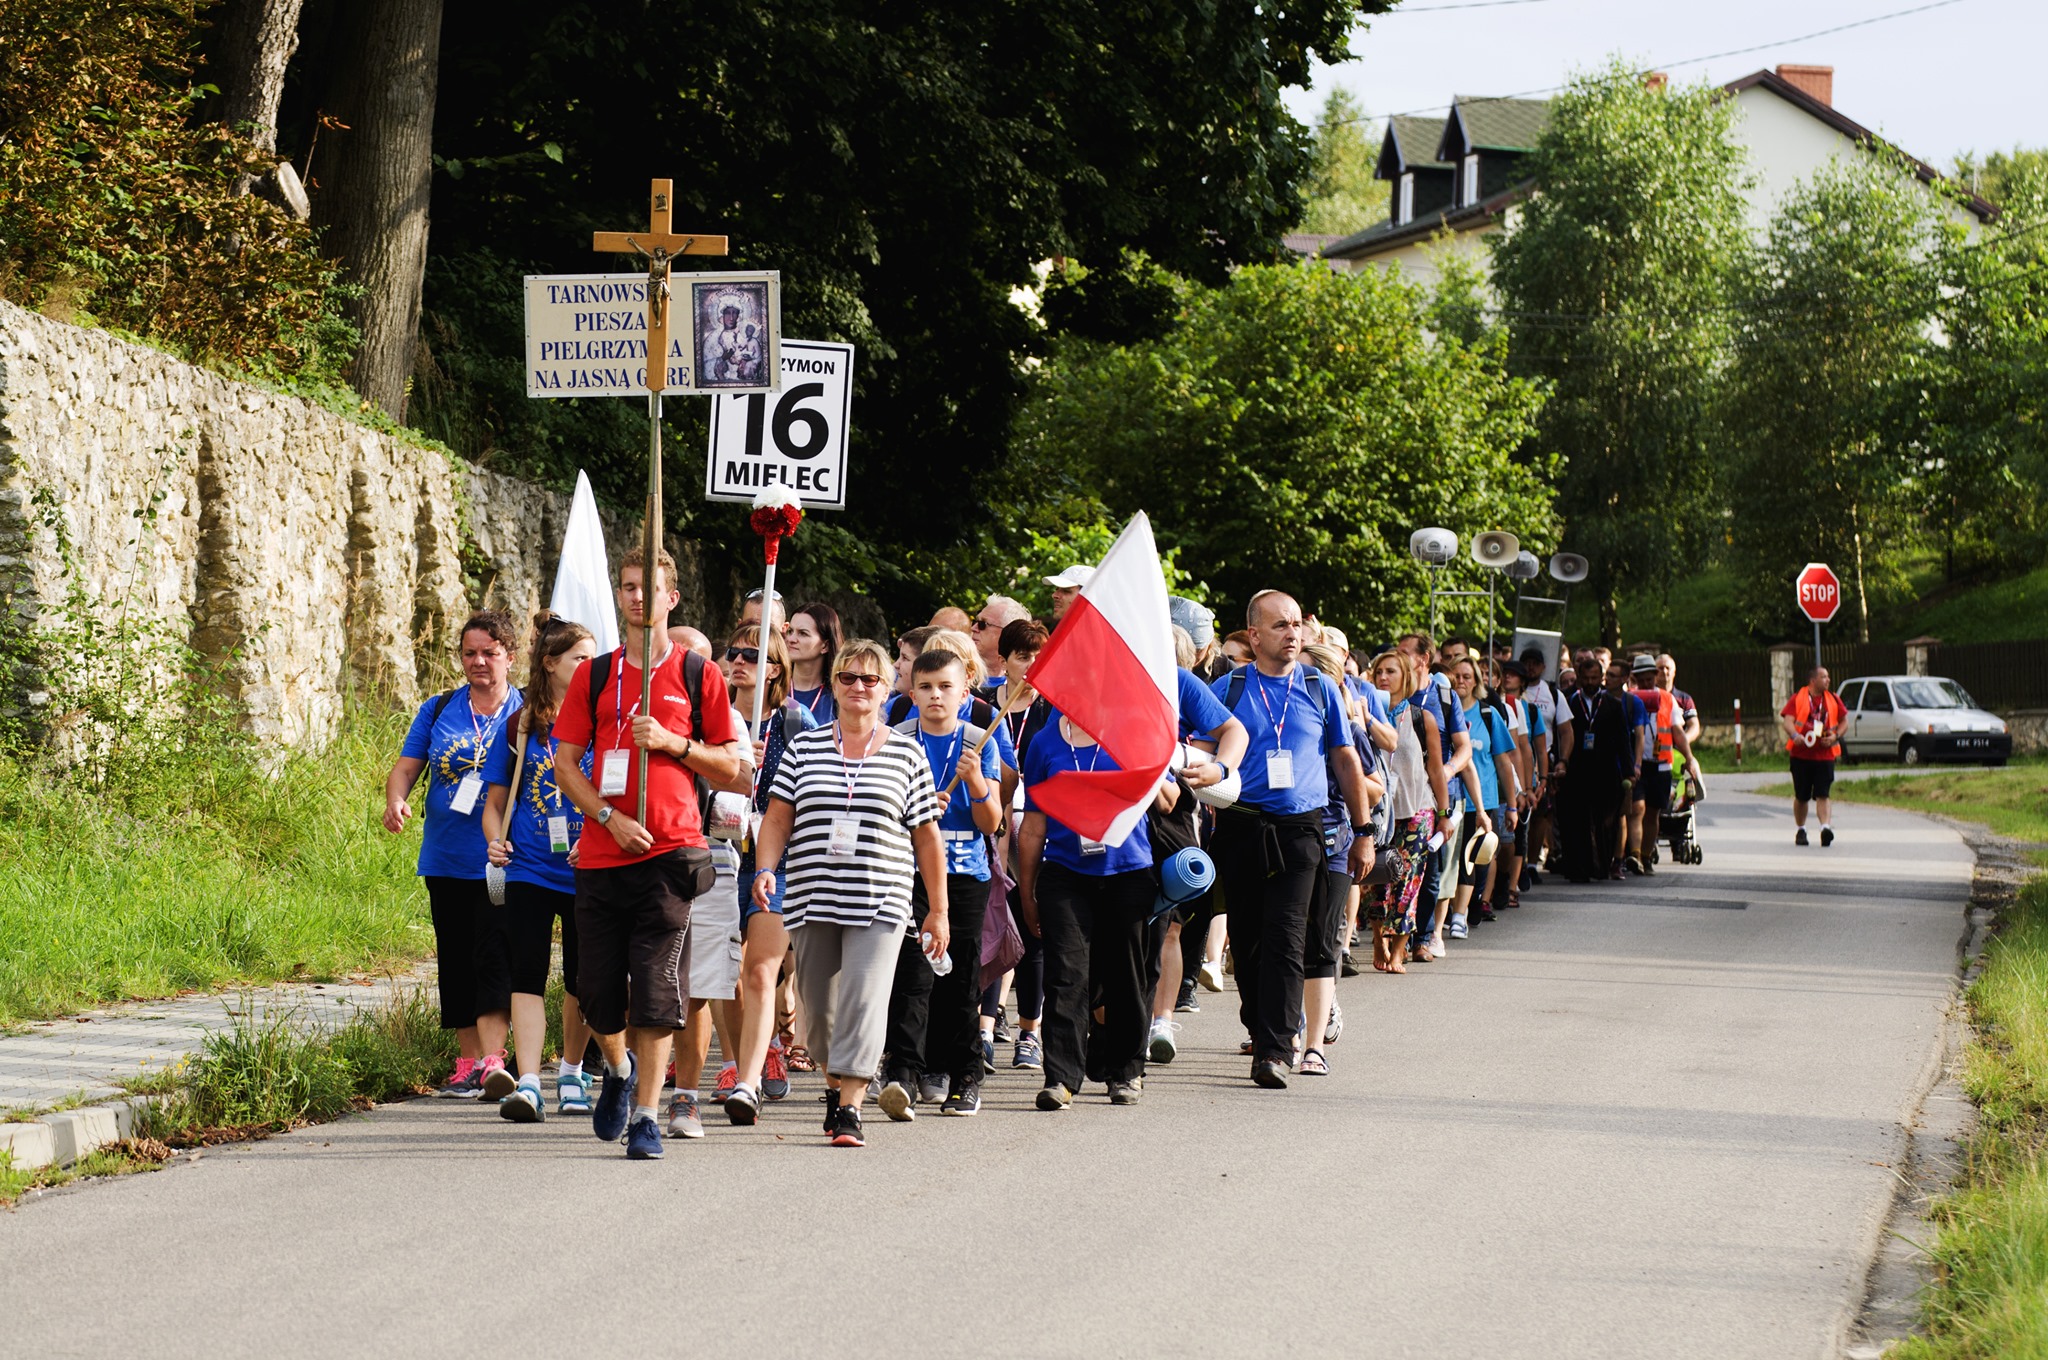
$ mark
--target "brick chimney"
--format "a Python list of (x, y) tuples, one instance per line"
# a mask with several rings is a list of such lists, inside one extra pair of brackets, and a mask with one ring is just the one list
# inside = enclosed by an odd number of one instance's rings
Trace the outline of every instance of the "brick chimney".
[(1830, 66), (1814, 65), (1780, 64), (1776, 69), (1778, 75), (1787, 82), (1825, 105), (1832, 106), (1832, 91), (1834, 68)]
[(1668, 87), (1668, 75), (1664, 72), (1650, 72), (1643, 76), (1643, 84), (1646, 89), (1659, 92), (1665, 91)]

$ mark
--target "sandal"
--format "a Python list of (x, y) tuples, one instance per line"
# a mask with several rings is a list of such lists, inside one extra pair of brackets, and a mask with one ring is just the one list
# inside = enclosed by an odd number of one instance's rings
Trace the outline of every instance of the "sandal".
[(815, 1062), (810, 1058), (806, 1049), (800, 1045), (785, 1045), (785, 1064), (791, 1072), (813, 1072), (817, 1070)]
[(1311, 1075), (1326, 1076), (1330, 1072), (1324, 1056), (1318, 1049), (1308, 1048), (1301, 1056), (1297, 1070), (1299, 1075)]

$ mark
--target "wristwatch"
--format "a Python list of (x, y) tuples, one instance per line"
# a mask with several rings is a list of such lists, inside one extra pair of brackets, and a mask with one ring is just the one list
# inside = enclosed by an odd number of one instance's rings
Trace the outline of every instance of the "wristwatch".
[(595, 813), (595, 820), (602, 826), (607, 824), (615, 810), (611, 805), (605, 804)]
[(1351, 826), (1352, 833), (1356, 836), (1364, 836), (1370, 833), (1372, 829), (1370, 823), (1352, 823)]

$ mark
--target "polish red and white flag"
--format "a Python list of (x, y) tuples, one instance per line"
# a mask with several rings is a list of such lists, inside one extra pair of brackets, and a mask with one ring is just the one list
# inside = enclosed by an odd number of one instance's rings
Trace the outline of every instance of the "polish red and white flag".
[(1062, 772), (1029, 788), (1036, 807), (1080, 835), (1113, 846), (1122, 845), (1143, 815), (1173, 757), (1178, 733), (1178, 680), (1166, 585), (1148, 518), (1141, 512), (1126, 525), (1028, 672), (1029, 683), (1059, 712), (1095, 739), (1118, 768)]

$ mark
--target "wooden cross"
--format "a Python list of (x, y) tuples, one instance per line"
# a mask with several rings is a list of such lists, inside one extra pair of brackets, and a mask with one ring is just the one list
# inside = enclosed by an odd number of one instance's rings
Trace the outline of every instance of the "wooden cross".
[(669, 261), (677, 255), (726, 255), (729, 243), (724, 235), (678, 235), (671, 228), (672, 181), (658, 178), (651, 183), (650, 227), (644, 232), (594, 232), (592, 249), (607, 254), (638, 254), (649, 260), (647, 385), (650, 391), (659, 394), (666, 384), (669, 318)]

